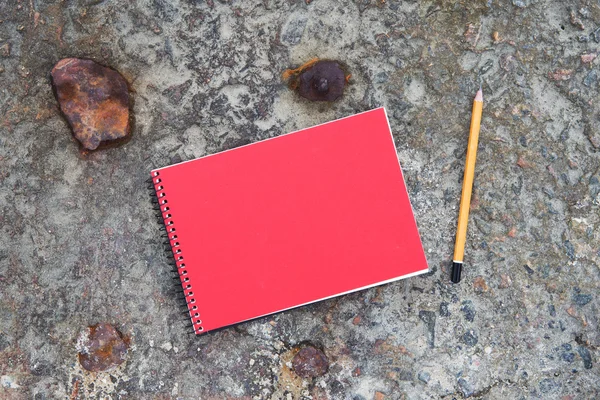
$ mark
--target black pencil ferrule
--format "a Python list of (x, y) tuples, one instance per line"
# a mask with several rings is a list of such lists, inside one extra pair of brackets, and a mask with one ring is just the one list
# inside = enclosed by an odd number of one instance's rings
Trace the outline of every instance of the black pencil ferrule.
[(462, 268), (463, 264), (464, 263), (460, 262), (453, 261), (451, 276), (451, 281), (454, 283), (459, 283), (461, 279)]

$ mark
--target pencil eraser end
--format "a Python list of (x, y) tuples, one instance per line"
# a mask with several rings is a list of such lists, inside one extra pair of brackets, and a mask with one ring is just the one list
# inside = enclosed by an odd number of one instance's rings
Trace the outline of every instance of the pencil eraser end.
[(462, 262), (453, 262), (452, 269), (451, 277), (451, 281), (454, 283), (459, 283), (461, 279), (462, 267)]

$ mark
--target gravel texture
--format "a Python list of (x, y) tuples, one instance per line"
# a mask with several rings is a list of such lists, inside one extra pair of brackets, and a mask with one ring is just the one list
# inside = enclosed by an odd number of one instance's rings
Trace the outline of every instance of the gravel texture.
[[(0, 398), (5, 399), (421, 399), (591, 399), (600, 397), (600, 108), (599, 95), (600, 7), (596, 1), (492, 0), (465, 1), (333, 0), (138, 0), (0, 0)], [(431, 270), (429, 274), (287, 312), (197, 338), (188, 334), (176, 301), (144, 181), (150, 169), (232, 148), (380, 106), (386, 107)], [(134, 119), (131, 141), (118, 147), (95, 152), (81, 152), (61, 114), (51, 88), (50, 71), (59, 59), (69, 57), (89, 58), (119, 71), (131, 85)], [(485, 100), (463, 282), (452, 286), (449, 276), (472, 100), (481, 81)], [(342, 61), (352, 76), (342, 98), (334, 103), (312, 103), (299, 97), (281, 81), (281, 73), (315, 57)], [(88, 372), (78, 362), (77, 338), (82, 330), (99, 323), (111, 323), (130, 341), (126, 361), (108, 372)], [(322, 350), (329, 364), (324, 374), (302, 378), (293, 371), (292, 360), (299, 348), (309, 345)]]

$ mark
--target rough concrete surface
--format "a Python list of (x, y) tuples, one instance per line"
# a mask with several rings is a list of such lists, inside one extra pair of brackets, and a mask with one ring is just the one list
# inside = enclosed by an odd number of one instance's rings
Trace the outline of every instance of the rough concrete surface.
[[(137, 0), (2, 0), (0, 12), (0, 399), (439, 399), (594, 399), (600, 397), (600, 111), (599, 94), (600, 8), (597, 1), (499, 0), (474, 1), (326, 0)], [(144, 181), (150, 169), (268, 138), (382, 105), (386, 107), (431, 270), (429, 274), (304, 307), (197, 338), (188, 334), (176, 301)], [(81, 152), (60, 112), (50, 84), (50, 71), (59, 58), (85, 57), (121, 71), (131, 86), (135, 119), (130, 142), (97, 152)], [(479, 150), (463, 283), (448, 283), (472, 99), (481, 79), (486, 99)], [(311, 103), (292, 92), (280, 81), (281, 72), (316, 57), (343, 61), (353, 76), (343, 97), (333, 104)], [(88, 372), (78, 364), (77, 338), (87, 326), (111, 322), (131, 343), (126, 362), (108, 372)], [(302, 378), (292, 370), (292, 357), (308, 342), (322, 349), (330, 365), (322, 376)]]

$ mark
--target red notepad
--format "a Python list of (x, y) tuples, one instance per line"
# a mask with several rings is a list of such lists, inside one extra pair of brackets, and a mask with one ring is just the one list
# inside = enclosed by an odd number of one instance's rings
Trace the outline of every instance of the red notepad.
[(195, 332), (201, 333), (303, 305), (426, 272), (428, 268), (398, 161), (394, 144), (384, 108), (373, 110), (278, 137), (152, 171), (152, 177)]

